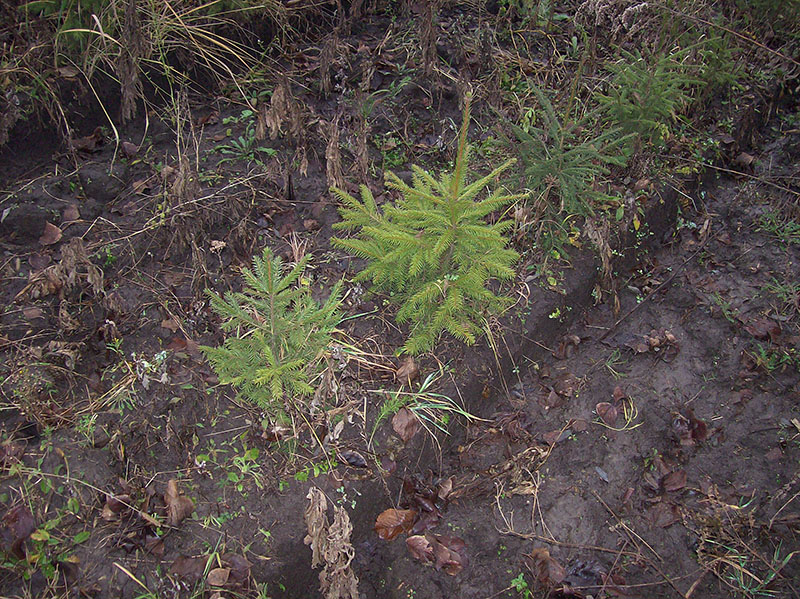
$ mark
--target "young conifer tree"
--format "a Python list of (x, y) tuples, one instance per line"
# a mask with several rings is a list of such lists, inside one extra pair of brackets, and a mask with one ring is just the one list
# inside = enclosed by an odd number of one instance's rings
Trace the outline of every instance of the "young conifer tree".
[(310, 288), (300, 282), (308, 261), (305, 257), (290, 269), (266, 247), (261, 257), (255, 256), (252, 270), (242, 268), (245, 290), (237, 293), (229, 292), (222, 297), (208, 290), (212, 308), (223, 319), (222, 330), (235, 332), (218, 347), (201, 346), (223, 384), (232, 384), (244, 398), (255, 403), (278, 418), (284, 414), (284, 399), (308, 395), (314, 391), (309, 379), (319, 370), (319, 362), (331, 339), (331, 334), (341, 319), (338, 309), (341, 303), (341, 281), (334, 286), (327, 301), (321, 305), (312, 298)]
[(482, 324), (486, 312), (497, 312), (510, 303), (509, 298), (496, 294), (486, 287), (491, 279), (506, 280), (514, 277), (513, 265), (520, 256), (508, 247), (504, 234), (514, 223), (502, 217), (490, 224), (486, 217), (522, 197), (508, 193), (495, 180), (515, 162), (510, 160), (470, 184), (469, 155), (467, 133), (470, 117), (468, 99), (463, 118), (454, 170), (437, 178), (417, 166), (413, 166), (413, 182), (409, 186), (393, 173), (386, 172), (387, 186), (401, 194), (394, 204), (386, 204), (380, 210), (367, 186), (361, 186), (361, 201), (337, 187), (332, 190), (342, 203), (340, 210), (342, 221), (333, 227), (357, 232), (354, 237), (333, 240), (335, 245), (367, 260), (366, 268), (356, 276), (357, 280), (371, 280), (375, 288), (388, 293), (399, 306), (396, 318), (399, 323), (410, 322), (411, 331), (402, 351), (415, 355), (432, 348), (443, 331), (471, 345), (483, 329)]

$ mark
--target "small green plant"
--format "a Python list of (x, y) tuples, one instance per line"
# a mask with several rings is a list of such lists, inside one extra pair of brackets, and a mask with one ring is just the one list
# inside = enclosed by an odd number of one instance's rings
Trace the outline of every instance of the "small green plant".
[(796, 244), (800, 244), (800, 224), (792, 219), (785, 217), (776, 211), (768, 211), (761, 215), (758, 222), (757, 230), (774, 236), (786, 247)]
[(444, 331), (471, 345), (480, 333), (485, 312), (497, 312), (511, 302), (486, 288), (490, 279), (507, 280), (513, 278), (518, 253), (508, 248), (504, 234), (514, 223), (502, 217), (493, 224), (487, 223), (487, 216), (522, 197), (508, 194), (499, 186), (483, 200), (474, 199), (514, 163), (512, 159), (471, 184), (467, 184), (469, 151), (466, 139), (469, 117), (469, 102), (465, 108), (454, 171), (437, 178), (415, 165), (412, 185), (408, 185), (391, 172), (387, 173), (387, 185), (403, 194), (396, 203), (379, 210), (372, 194), (366, 186), (361, 187), (361, 201), (337, 188), (332, 189), (342, 203), (340, 211), (343, 221), (333, 226), (340, 229), (357, 230), (358, 237), (332, 240), (335, 245), (368, 260), (367, 268), (357, 275), (356, 280), (371, 280), (377, 289), (389, 292), (400, 307), (396, 316), (398, 323), (411, 322), (411, 332), (403, 348), (405, 353), (416, 354), (431, 349)]
[(474, 415), (468, 412), (452, 398), (446, 395), (432, 391), (433, 386), (444, 374), (444, 369), (430, 373), (416, 391), (412, 390), (408, 391), (399, 390), (385, 393), (386, 399), (380, 408), (371, 433), (369, 444), (371, 445), (374, 435), (381, 423), (404, 407), (413, 412), (425, 429), (432, 433), (431, 426), (448, 435), (447, 427), (451, 414), (461, 416), (470, 422), (478, 419)]
[(220, 153), (225, 155), (226, 157), (219, 160), (218, 164), (240, 160), (249, 164), (254, 162), (262, 164), (261, 157), (263, 155), (270, 157), (277, 153), (276, 149), (260, 146), (256, 137), (254, 128), (251, 123), (246, 128), (244, 133), (237, 138), (231, 140), (228, 144), (224, 144), (216, 147), (215, 150)]
[(532, 599), (533, 595), (532, 591), (524, 577), (524, 573), (520, 572), (519, 575), (512, 579), (510, 583), (510, 587), (518, 593), (521, 598), (525, 599)]
[(541, 126), (536, 124), (536, 118), (529, 115), (527, 126), (511, 125), (517, 139), (509, 144), (518, 149), (523, 167), (523, 182), (538, 196), (547, 201), (554, 197), (558, 213), (585, 215), (593, 213), (593, 203), (601, 194), (592, 189), (594, 181), (609, 172), (608, 165), (624, 165), (626, 160), (622, 153), (623, 146), (629, 141), (629, 137), (619, 135), (619, 129), (610, 129), (591, 137), (581, 136), (578, 132), (585, 131), (596, 118), (598, 113), (589, 113), (574, 124), (563, 123), (558, 117), (552, 104), (545, 94), (535, 86), (531, 86), (534, 90), (541, 109), (540, 115)]
[(283, 403), (286, 394), (304, 396), (314, 392), (309, 380), (319, 371), (320, 358), (331, 340), (331, 335), (340, 320), (341, 281), (334, 286), (327, 301), (321, 305), (312, 298), (310, 288), (302, 279), (309, 258), (304, 257), (290, 269), (266, 247), (261, 257), (255, 257), (252, 270), (242, 269), (245, 287), (244, 292), (227, 292), (224, 298), (208, 290), (212, 308), (223, 319), (222, 330), (235, 332), (234, 336), (228, 337), (221, 347), (201, 347), (210, 360), (222, 383), (235, 385), (240, 396), (255, 403), (275, 416), (285, 415)]
[(691, 89), (700, 82), (689, 75), (682, 61), (687, 53), (686, 49), (653, 60), (652, 64), (638, 52), (634, 53), (622, 50), (623, 61), (609, 64), (606, 68), (613, 74), (613, 80), (607, 95), (599, 95), (598, 99), (613, 123), (618, 126), (627, 134), (635, 134), (653, 143), (661, 143), (670, 132), (670, 124), (676, 119), (678, 114), (691, 100)]

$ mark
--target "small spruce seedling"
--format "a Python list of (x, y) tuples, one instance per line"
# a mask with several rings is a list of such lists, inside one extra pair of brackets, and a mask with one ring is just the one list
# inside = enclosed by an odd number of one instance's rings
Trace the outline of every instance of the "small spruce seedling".
[(307, 256), (290, 268), (265, 248), (261, 257), (255, 256), (252, 270), (242, 269), (245, 286), (244, 292), (227, 292), (223, 298), (209, 290), (212, 309), (223, 318), (222, 329), (236, 332), (219, 347), (201, 347), (213, 366), (222, 384), (231, 384), (238, 389), (240, 396), (255, 403), (275, 416), (284, 414), (284, 395), (303, 396), (311, 394), (314, 390), (309, 381), (318, 372), (321, 356), (331, 340), (331, 335), (341, 319), (338, 309), (341, 303), (341, 281), (334, 286), (327, 301), (321, 305), (312, 298), (310, 288), (301, 282), (307, 263)]
[[(486, 217), (522, 197), (509, 194), (494, 181), (515, 162), (509, 160), (485, 176), (469, 184), (467, 131), (469, 118), (469, 100), (464, 112), (454, 170), (436, 178), (418, 166), (413, 166), (413, 182), (410, 186), (390, 171), (386, 173), (387, 186), (400, 192), (402, 196), (393, 204), (388, 204), (379, 209), (370, 190), (361, 186), (361, 201), (340, 189), (332, 188), (342, 204), (340, 211), (343, 220), (333, 227), (356, 231), (356, 237), (332, 240), (335, 245), (367, 260), (367, 267), (356, 276), (357, 280), (371, 280), (375, 288), (389, 293), (399, 306), (396, 318), (399, 323), (410, 322), (411, 331), (402, 351), (416, 355), (432, 348), (443, 331), (471, 345), (481, 332), (485, 312), (497, 312), (510, 303), (509, 298), (498, 295), (486, 287), (491, 279), (506, 280), (514, 277), (513, 265), (518, 258), (518, 253), (508, 247), (504, 234), (513, 224), (511, 220), (501, 218), (490, 224)], [(494, 187), (483, 200), (477, 197), (490, 187)]]

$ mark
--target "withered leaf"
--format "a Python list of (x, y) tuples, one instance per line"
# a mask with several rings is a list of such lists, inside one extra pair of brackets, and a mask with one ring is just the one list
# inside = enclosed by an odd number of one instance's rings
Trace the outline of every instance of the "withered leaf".
[(153, 555), (157, 557), (163, 557), (165, 549), (163, 539), (155, 535), (148, 534), (145, 538), (144, 544), (147, 551)]
[(534, 548), (529, 555), (525, 556), (526, 563), (536, 579), (542, 585), (548, 587), (552, 587), (562, 582), (566, 576), (566, 572), (563, 566), (555, 559), (551, 556), (546, 548)]
[(653, 506), (648, 512), (650, 519), (654, 526), (663, 528), (667, 528), (680, 520), (680, 517), (677, 506), (663, 501)]
[(220, 567), (210, 570), (206, 578), (206, 582), (211, 586), (221, 587), (227, 583), (231, 571), (230, 568)]
[(625, 393), (622, 389), (621, 386), (617, 385), (614, 389), (613, 394), (613, 398), (615, 403), (619, 402), (627, 397)]
[(173, 563), (169, 570), (171, 574), (187, 580), (195, 582), (201, 579), (205, 571), (207, 560), (205, 557), (193, 557), (179, 556)]
[(69, 204), (64, 210), (62, 216), (62, 222), (67, 222), (76, 221), (80, 218), (80, 214), (78, 208), (73, 204)]
[(53, 245), (62, 239), (62, 230), (57, 226), (49, 222), (46, 222), (44, 230), (38, 242), (43, 245)]
[(230, 575), (229, 582), (239, 584), (245, 583), (249, 579), (252, 566), (251, 562), (242, 556), (234, 553), (226, 553), (221, 556), (223, 564), (230, 569)]
[(126, 158), (130, 159), (134, 158), (137, 154), (139, 150), (138, 146), (132, 143), (127, 141), (123, 141), (121, 145), (122, 151)]
[(439, 484), (437, 491), (437, 498), (442, 500), (447, 498), (452, 491), (453, 487), (453, 477), (448, 477)]
[(399, 382), (403, 384), (409, 384), (419, 376), (419, 368), (412, 357), (408, 356), (397, 370), (396, 373), (396, 377)]
[(435, 567), (440, 570), (444, 570), (448, 575), (453, 576), (457, 575), (462, 569), (468, 565), (465, 549), (465, 543), (461, 538), (444, 535), (433, 535), (436, 542), (434, 545), (434, 554), (436, 558)]
[(358, 468), (366, 468), (367, 464), (366, 459), (358, 452), (350, 450), (344, 451), (339, 454), (343, 460), (348, 464), (353, 467)]
[(20, 559), (25, 559), (25, 553), (23, 544), (36, 529), (36, 524), (33, 515), (25, 504), (19, 503), (8, 510), (4, 515), (0, 523), (0, 547), (4, 552), (13, 554)]
[(104, 520), (109, 521), (116, 520), (118, 516), (131, 502), (131, 497), (126, 494), (117, 496), (111, 495), (106, 495), (106, 500), (101, 515)]
[(665, 491), (669, 492), (681, 490), (686, 486), (687, 478), (686, 472), (683, 469), (675, 472), (672, 472), (663, 477), (661, 483)]
[(415, 535), (407, 538), (406, 541), (407, 547), (412, 557), (424, 563), (432, 563), (434, 560), (434, 552), (433, 547), (426, 537), (423, 535)]
[(379, 537), (383, 540), (390, 541), (395, 539), (399, 534), (407, 532), (411, 530), (417, 518), (418, 511), (409, 509), (400, 509), (390, 508), (381, 513), (377, 518), (374, 528)]
[(176, 322), (174, 318), (166, 318), (161, 323), (161, 327), (169, 330), (175, 333), (180, 328), (178, 323)]
[(420, 424), (415, 414), (410, 410), (406, 408), (401, 408), (394, 416), (392, 420), (392, 426), (395, 433), (406, 443), (415, 435), (419, 428)]
[(164, 501), (167, 507), (167, 524), (170, 526), (177, 526), (182, 520), (191, 515), (194, 510), (194, 503), (190, 498), (180, 495), (176, 479), (170, 479), (167, 484), (167, 488), (164, 497)]
[(767, 318), (763, 318), (756, 321), (754, 321), (745, 326), (745, 330), (759, 340), (770, 340), (775, 342), (782, 332), (780, 324), (772, 319)]
[(607, 402), (598, 402), (595, 409), (598, 416), (607, 426), (612, 427), (614, 426), (618, 417), (618, 411), (615, 406)]

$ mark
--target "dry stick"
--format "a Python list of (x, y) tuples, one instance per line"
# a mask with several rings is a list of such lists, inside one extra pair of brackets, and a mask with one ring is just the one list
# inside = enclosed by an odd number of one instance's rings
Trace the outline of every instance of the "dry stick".
[(652, 291), (639, 303), (632, 308), (621, 317), (599, 337), (598, 341), (602, 341), (612, 332), (625, 320), (672, 281), (679, 272), (704, 249), (711, 237), (710, 234), (692, 254), (677, 267), (668, 278)]

